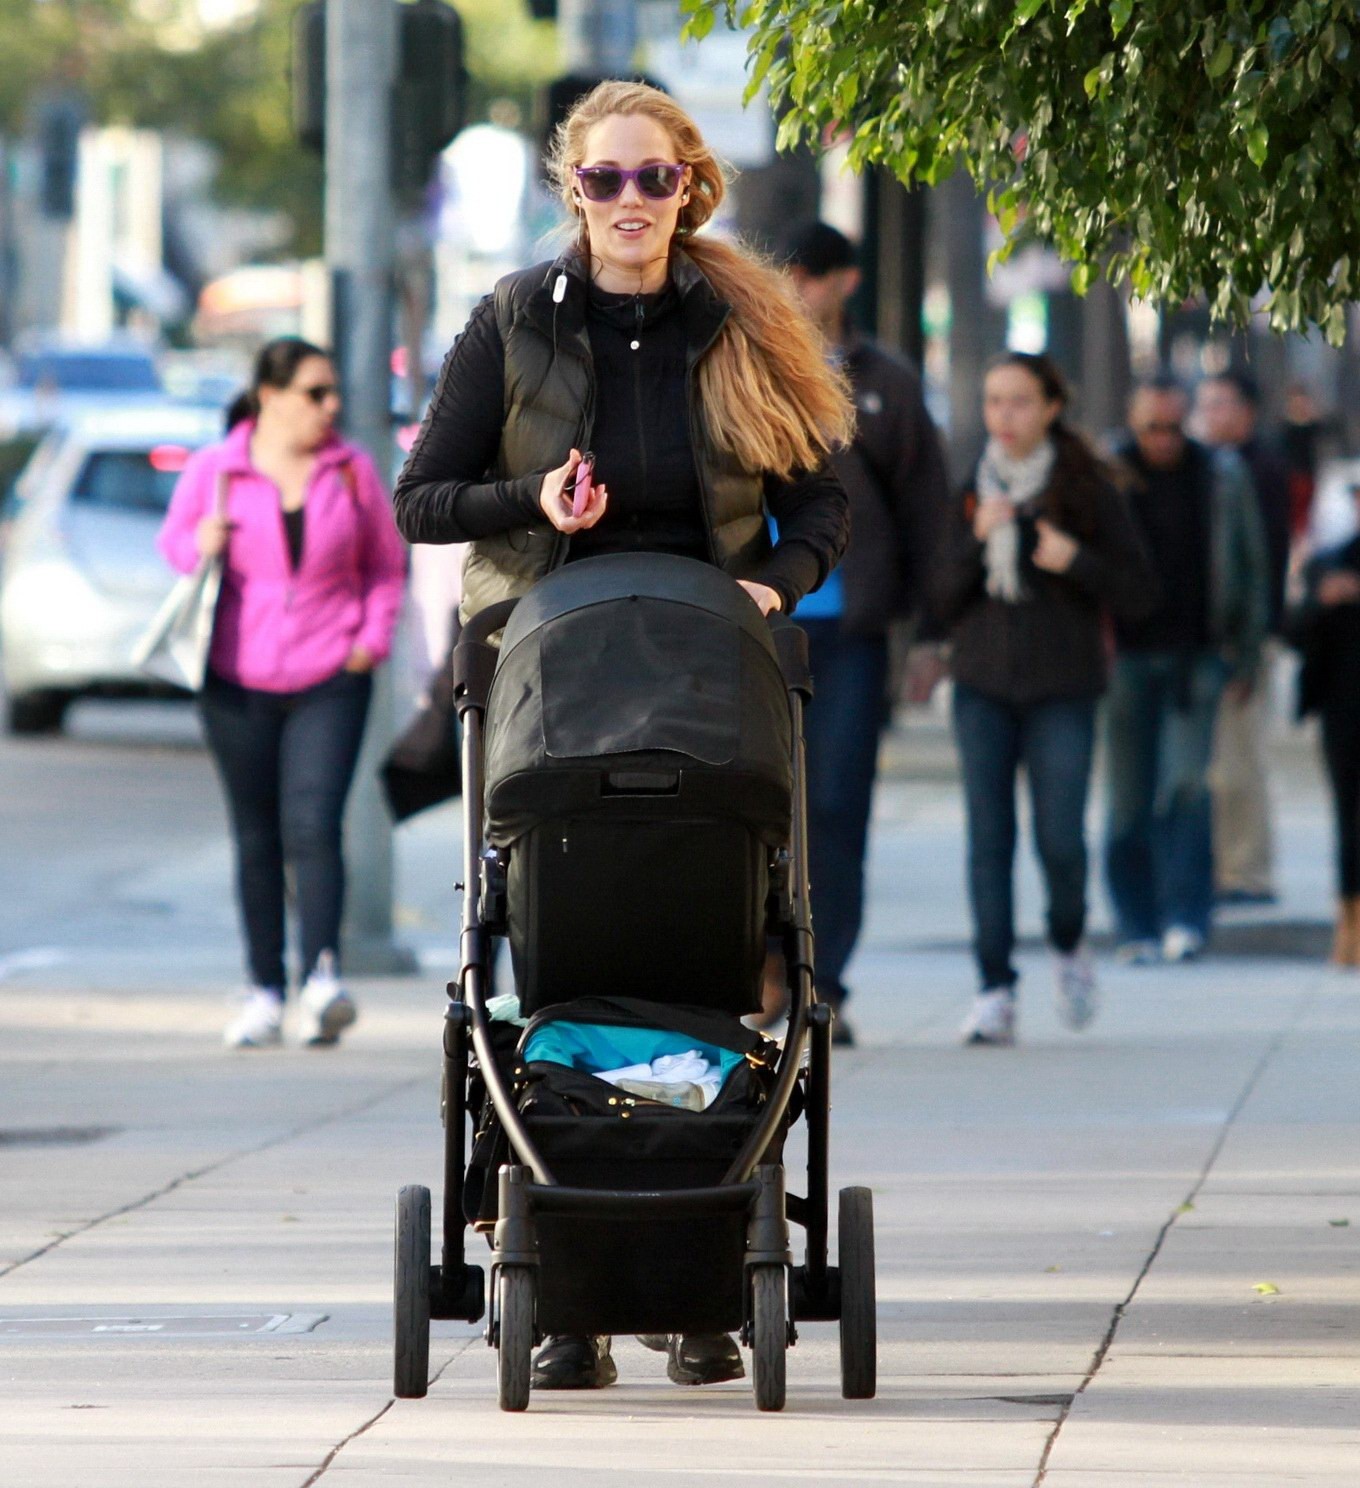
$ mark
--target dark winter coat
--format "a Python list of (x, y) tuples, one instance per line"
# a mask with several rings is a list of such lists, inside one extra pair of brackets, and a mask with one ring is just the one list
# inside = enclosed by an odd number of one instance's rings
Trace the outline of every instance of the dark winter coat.
[[(1235, 452), (1224, 449), (1213, 450), (1187, 439), (1184, 459), (1191, 466), (1208, 514), (1208, 636), (1210, 646), (1220, 654), (1238, 678), (1252, 679), (1259, 665), (1261, 648), (1268, 630), (1270, 602), (1270, 556), (1249, 469)], [(1113, 458), (1114, 477), (1127, 497), (1136, 523), (1139, 496), (1147, 482), (1135, 443), (1130, 439), (1116, 448)]]
[(844, 595), (841, 629), (847, 635), (881, 635), (893, 620), (917, 614), (924, 603), (931, 560), (943, 530), (949, 507), (948, 478), (939, 436), (925, 406), (920, 379), (910, 364), (869, 340), (856, 337), (845, 348), (845, 368), (851, 380), (857, 409), (857, 432), (853, 444), (832, 456), (831, 465), (848, 493), (852, 542), (839, 569)]
[(1074, 504), (1079, 489), (1083, 531), (1072, 520), (1053, 522), (1079, 541), (1078, 551), (1069, 569), (1061, 575), (1037, 569), (1031, 560), (1037, 537), (1034, 515), (1021, 515), (1021, 573), (1028, 597), (1014, 604), (990, 597), (985, 588), (984, 545), (975, 537), (972, 522), (977, 508), (976, 473), (956, 500), (933, 576), (932, 595), (937, 619), (950, 630), (953, 678), (988, 696), (1015, 705), (1098, 696), (1108, 684), (1108, 651), (1104, 618), (1106, 611), (1137, 615), (1155, 604), (1156, 582), (1125, 502), (1112, 483), (1090, 468), (1085, 458), (1061, 447), (1048, 488), (1033, 505), (1041, 514)]
[(1300, 719), (1316, 711), (1360, 720), (1360, 603), (1320, 604), (1317, 598), (1318, 585), (1328, 573), (1347, 572), (1360, 576), (1360, 538), (1355, 538), (1341, 547), (1318, 556), (1308, 566), (1305, 598), (1288, 617), (1287, 638), (1302, 654), (1297, 686), (1297, 712)]
[[(589, 449), (596, 401), (596, 373), (587, 325), (588, 283), (580, 256), (570, 251), (556, 261), (505, 277), (478, 307), (446, 359), (430, 408), (395, 490), (397, 524), (409, 542), (470, 542), (461, 610), (464, 618), (499, 600), (518, 596), (568, 557), (569, 539), (550, 525), (537, 502), (544, 475), (564, 462), (572, 448)], [(846, 493), (829, 469), (788, 482), (744, 471), (707, 439), (697, 385), (698, 365), (717, 340), (730, 311), (692, 261), (679, 251), (672, 256), (672, 275), (685, 325), (689, 431), (711, 561), (733, 576), (774, 587), (786, 611), (827, 576), (849, 541)], [(772, 549), (765, 508), (779, 523), (781, 542)], [(565, 279), (560, 299), (555, 299), (559, 279)]]

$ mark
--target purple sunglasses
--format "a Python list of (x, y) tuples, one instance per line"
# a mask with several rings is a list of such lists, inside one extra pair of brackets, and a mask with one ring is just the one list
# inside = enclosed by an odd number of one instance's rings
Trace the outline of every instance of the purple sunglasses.
[(584, 196), (593, 202), (611, 202), (620, 196), (627, 182), (632, 181), (643, 196), (652, 200), (665, 200), (675, 195), (682, 181), (685, 164), (651, 164), (635, 169), (626, 169), (610, 166), (576, 167), (573, 172)]

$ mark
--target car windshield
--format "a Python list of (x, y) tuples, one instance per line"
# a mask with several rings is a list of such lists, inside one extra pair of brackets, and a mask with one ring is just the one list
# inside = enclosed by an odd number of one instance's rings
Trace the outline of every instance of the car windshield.
[(164, 448), (153, 451), (99, 451), (89, 456), (71, 493), (71, 500), (82, 505), (163, 514), (167, 507), (182, 465), (182, 460), (166, 458)]
[(21, 355), (18, 365), (19, 385), (26, 388), (51, 387), (67, 392), (155, 393), (162, 389), (153, 360), (137, 353), (103, 353), (52, 352)]

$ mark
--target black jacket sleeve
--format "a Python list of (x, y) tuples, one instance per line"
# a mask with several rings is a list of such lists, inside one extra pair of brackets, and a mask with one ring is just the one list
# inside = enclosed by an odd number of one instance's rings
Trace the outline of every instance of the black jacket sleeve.
[(918, 617), (917, 640), (941, 640), (941, 630), (934, 617), (930, 597), (929, 578), (939, 553), (951, 512), (947, 467), (941, 439), (918, 387), (910, 408), (903, 411), (912, 426), (912, 437), (901, 442), (892, 488), (897, 492), (899, 551), (899, 570), (903, 576), (907, 601)]
[(951, 504), (945, 520), (943, 533), (936, 546), (927, 591), (927, 602), (933, 625), (941, 634), (953, 626), (972, 602), (984, 594), (983, 544), (976, 538), (971, 524), (972, 491), (966, 490), (959, 493)]
[(816, 470), (791, 480), (765, 479), (765, 503), (779, 527), (779, 541), (751, 579), (772, 588), (779, 594), (783, 613), (788, 614), (805, 594), (819, 587), (843, 556), (849, 541), (849, 507), (845, 489), (828, 463)]
[(1137, 620), (1150, 615), (1160, 602), (1160, 586), (1124, 496), (1111, 483), (1101, 481), (1095, 503), (1095, 529), (1090, 541), (1082, 542), (1064, 577), (1108, 608), (1118, 619)]
[(497, 325), (493, 298), (489, 295), (479, 303), (445, 359), (431, 404), (394, 490), (394, 507), (398, 529), (409, 542), (435, 544), (464, 542), (532, 524), (542, 516), (538, 501), (544, 470), (508, 480), (488, 480), (500, 445), (504, 418), (504, 350)]

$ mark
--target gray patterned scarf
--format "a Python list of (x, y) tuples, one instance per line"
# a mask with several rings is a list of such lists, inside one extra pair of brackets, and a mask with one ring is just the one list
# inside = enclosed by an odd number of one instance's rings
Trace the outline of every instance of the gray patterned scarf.
[[(1021, 508), (1042, 492), (1048, 484), (1056, 454), (1054, 442), (1047, 437), (1027, 455), (1017, 458), (1008, 455), (996, 440), (989, 440), (978, 468), (977, 493), (981, 500), (1001, 498), (1010, 501), (1018, 517)], [(986, 591), (992, 598), (1015, 604), (1028, 596), (1019, 571), (1019, 533), (1017, 521), (1013, 519), (994, 527), (985, 541)]]

